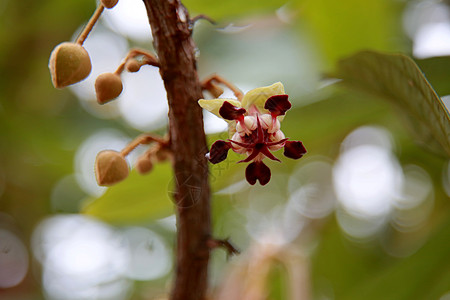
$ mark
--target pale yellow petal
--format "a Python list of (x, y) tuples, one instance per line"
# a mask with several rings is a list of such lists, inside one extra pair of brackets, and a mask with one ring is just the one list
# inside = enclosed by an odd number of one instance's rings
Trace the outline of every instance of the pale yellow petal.
[(200, 99), (198, 102), (201, 107), (221, 118), (222, 118), (219, 113), (219, 111), (224, 102), (226, 101), (237, 107), (241, 107), (241, 103), (237, 100), (233, 99), (214, 99), (208, 100), (204, 99)]
[(270, 96), (285, 94), (284, 87), (280, 81), (269, 86), (257, 88), (252, 90), (245, 94), (242, 100), (242, 107), (248, 110), (251, 105), (255, 105), (261, 113), (268, 112), (264, 108), (265, 103)]

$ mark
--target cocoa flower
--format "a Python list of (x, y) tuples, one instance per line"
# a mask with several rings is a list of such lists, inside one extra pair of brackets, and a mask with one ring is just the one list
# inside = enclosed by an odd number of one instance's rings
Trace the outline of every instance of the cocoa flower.
[(199, 100), (199, 106), (226, 120), (229, 126), (230, 140), (218, 140), (212, 144), (210, 152), (205, 155), (211, 163), (216, 164), (225, 160), (230, 149), (237, 153), (247, 155), (247, 157), (239, 162), (250, 162), (246, 169), (245, 175), (248, 182), (253, 186), (258, 180), (261, 185), (266, 185), (271, 179), (271, 170), (264, 164), (263, 159), (268, 158), (279, 162), (281, 161), (271, 153), (284, 147), (284, 156), (294, 159), (299, 159), (307, 152), (301, 141), (289, 141), (280, 129), (280, 123), (291, 106), (282, 84), (278, 82), (270, 86), (254, 89), (245, 94), (241, 101), (233, 99), (225, 99)]

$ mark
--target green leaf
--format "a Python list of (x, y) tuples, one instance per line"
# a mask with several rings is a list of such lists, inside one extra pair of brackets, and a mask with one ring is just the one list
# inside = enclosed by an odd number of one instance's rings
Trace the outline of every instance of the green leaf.
[(169, 196), (170, 183), (172, 178), (172, 173), (170, 163), (157, 164), (150, 174), (146, 175), (140, 175), (136, 171), (132, 171), (127, 179), (108, 189), (103, 195), (96, 199), (89, 199), (83, 208), (82, 213), (94, 216), (107, 222), (121, 224), (147, 222), (171, 215), (174, 211), (174, 205)]
[(388, 100), (395, 105), (402, 116), (406, 117), (413, 132), (421, 143), (437, 153), (450, 155), (450, 121), (449, 114), (443, 103), (412, 59), (404, 55), (398, 54), (386, 54), (370, 51), (362, 51), (352, 57), (339, 61), (336, 76), (343, 79), (343, 84), (351, 88), (366, 92)]
[(450, 84), (449, 86), (450, 78), (450, 56), (443, 57), (434, 57), (423, 59), (416, 60), (416, 62), (438, 94), (442, 96), (450, 94)]

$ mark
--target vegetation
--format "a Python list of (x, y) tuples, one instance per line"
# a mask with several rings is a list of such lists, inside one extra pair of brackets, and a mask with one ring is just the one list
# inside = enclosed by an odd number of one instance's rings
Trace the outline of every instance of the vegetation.
[[(315, 0), (214, 1), (192, 0), (182, 1), (189, 12), (172, 12), (166, 2), (145, 0), (139, 8), (149, 16), (154, 39), (139, 39), (118, 26), (112, 13), (123, 11), (128, 1), (107, 1), (103, 13), (92, 0), (47, 1), (7, 1), (0, 5), (0, 38), (0, 67), (3, 73), (0, 90), (0, 299), (202, 299), (204, 291), (212, 299), (447, 299), (450, 294), (450, 209), (450, 123), (449, 115), (442, 98), (450, 93), (449, 57), (420, 52), (419, 30), (436, 23), (426, 18), (434, 11), (448, 12), (450, 8), (445, 3), (381, 0), (371, 2)], [(264, 160), (270, 168), (268, 181), (266, 169), (245, 176), (245, 165), (235, 163), (246, 158), (229, 150), (227, 159), (210, 165), (205, 156), (215, 141), (222, 140), (228, 151), (226, 126), (217, 131), (207, 120), (205, 141), (198, 100), (217, 98), (224, 88), (226, 98), (239, 99), (252, 89), (281, 81), (292, 105), (282, 123), (284, 136), (302, 141), (308, 152), (301, 160), (289, 160), (274, 152), (283, 163)], [(73, 35), (95, 10), (100, 19), (89, 34)], [(101, 244), (102, 239), (90, 238), (96, 227), (116, 238)], [(92, 73), (85, 82), (93, 92), (78, 82), (91, 71), (86, 59), (86, 52), (92, 58)], [(238, 104), (228, 110), (233, 120), (244, 116)], [(141, 88), (149, 105), (143, 107), (129, 99), (138, 99)], [(169, 26), (175, 26), (187, 35), (166, 35)], [(98, 56), (112, 61), (99, 73)], [(94, 159), (98, 152), (97, 179), (104, 189), (95, 184)], [(62, 244), (80, 233), (81, 239), (67, 247)], [(197, 22), (172, 22), (183, 15)], [(273, 102), (269, 112), (284, 116)], [(164, 86), (156, 70), (161, 72), (167, 94), (157, 92)], [(170, 216), (178, 214), (177, 232)], [(100, 50), (88, 42), (99, 38)], [(81, 63), (73, 67), (73, 50)], [(164, 107), (169, 99), (169, 124)], [(190, 40), (190, 29), (195, 46), (181, 43)], [(135, 105), (130, 118), (126, 108)], [(450, 19), (444, 16), (440, 21), (449, 25)], [(122, 254), (113, 259), (114, 248)], [(148, 240), (133, 238), (142, 233)], [(69, 75), (56, 71), (72, 69)], [(63, 235), (50, 234), (61, 228)], [(205, 109), (205, 119), (213, 119)], [(72, 284), (66, 286), (54, 277)], [(52, 79), (48, 73), (49, 59)]]

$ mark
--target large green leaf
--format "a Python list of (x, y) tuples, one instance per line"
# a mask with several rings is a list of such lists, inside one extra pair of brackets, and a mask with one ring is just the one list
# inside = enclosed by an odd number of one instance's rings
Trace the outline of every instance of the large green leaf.
[(147, 222), (168, 216), (174, 212), (174, 205), (169, 197), (171, 185), (172, 173), (170, 163), (163, 164), (158, 164), (150, 174), (146, 175), (140, 175), (135, 171), (131, 172), (129, 177), (122, 182), (110, 188), (100, 197), (96, 199), (89, 199), (82, 211), (83, 213), (94, 216), (105, 221), (118, 224)]
[(373, 94), (388, 100), (397, 106), (399, 113), (408, 119), (413, 132), (421, 143), (438, 153), (445, 153), (450, 157), (450, 120), (448, 112), (444, 105), (413, 60), (402, 54), (386, 54), (370, 51), (363, 51), (349, 58), (339, 61), (336, 77), (343, 79), (343, 83), (349, 87)]
[(442, 57), (433, 57), (424, 59), (420, 59), (416, 60), (417, 64), (424, 73), (426, 77), (438, 94), (442, 96), (450, 94), (450, 71), (450, 56), (444, 56)]

